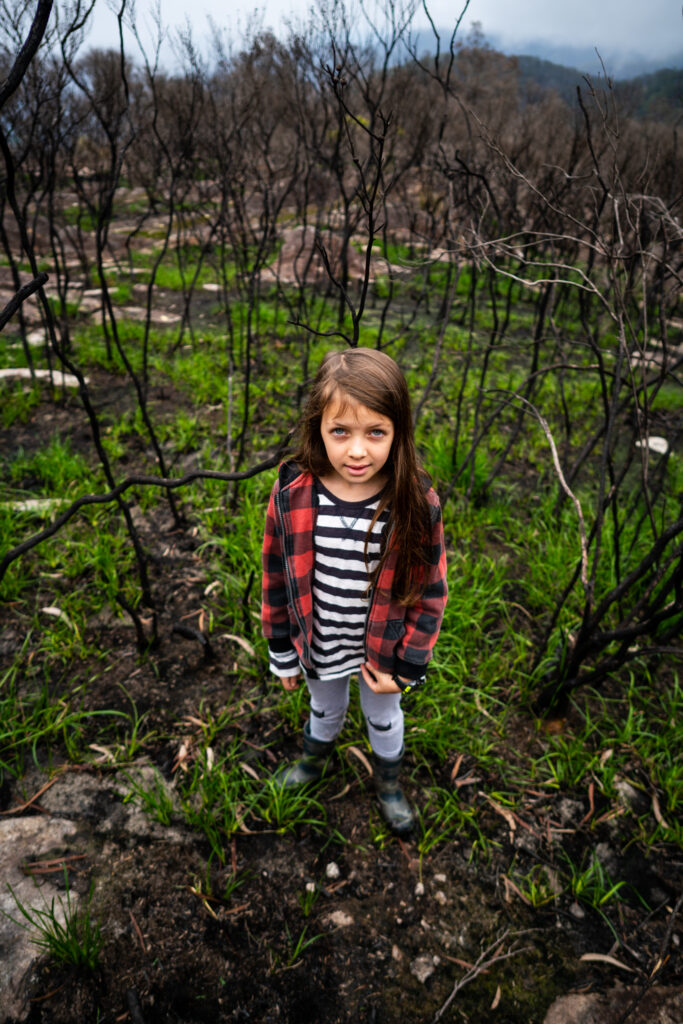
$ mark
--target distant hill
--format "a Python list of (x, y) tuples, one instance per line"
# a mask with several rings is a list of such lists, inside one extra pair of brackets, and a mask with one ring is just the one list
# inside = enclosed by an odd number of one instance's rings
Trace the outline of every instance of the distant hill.
[(663, 69), (650, 74), (639, 76), (630, 80), (617, 82), (615, 88), (622, 105), (631, 116), (666, 121), (678, 120), (683, 113), (683, 69)]
[[(656, 58), (632, 51), (628, 52), (611, 48), (577, 46), (530, 40), (512, 47), (496, 34), (484, 33), (485, 37), (493, 48), (510, 56), (521, 53), (568, 68), (578, 68), (581, 72), (596, 76), (601, 73), (603, 61), (608, 75), (614, 80), (621, 81), (653, 73), (664, 68), (683, 68), (683, 50), (673, 51)], [(679, 40), (671, 40), (674, 45)]]
[[(577, 85), (585, 88), (587, 74), (596, 86), (605, 86), (605, 72), (609, 77), (622, 110), (629, 116), (675, 123), (683, 111), (683, 52), (671, 53), (666, 66), (642, 55), (617, 51), (600, 54), (593, 48), (562, 46), (531, 41), (525, 54), (514, 53), (496, 34), (490, 36), (477, 29), (456, 44), (456, 48), (486, 48), (502, 54), (517, 62), (521, 94), (529, 103), (538, 100), (539, 91), (552, 90), (571, 106), (575, 106)], [(421, 30), (412, 36), (415, 49), (424, 55), (434, 53), (434, 34)], [(446, 48), (450, 36), (441, 31), (441, 46)]]
[(532, 98), (535, 89), (550, 90), (555, 92), (570, 105), (576, 101), (576, 85), (585, 85), (584, 73), (576, 68), (564, 66), (545, 59), (527, 55), (514, 57), (517, 62), (519, 73), (521, 90)]
[[(662, 69), (626, 80), (619, 80), (613, 83), (614, 91), (621, 107), (628, 116), (671, 122), (679, 118), (683, 112), (683, 68), (673, 69)], [(576, 68), (567, 67), (538, 57), (526, 55), (516, 57), (519, 72), (521, 91), (532, 101), (537, 90), (553, 90), (570, 105), (576, 104), (576, 86), (586, 87), (585, 74)], [(606, 83), (603, 76), (592, 79), (596, 85)]]

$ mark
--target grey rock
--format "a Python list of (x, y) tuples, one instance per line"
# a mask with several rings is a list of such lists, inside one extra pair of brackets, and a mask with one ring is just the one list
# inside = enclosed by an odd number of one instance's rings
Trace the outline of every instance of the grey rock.
[(572, 994), (558, 998), (550, 1008), (545, 1016), (543, 1024), (598, 1024), (598, 1019), (595, 1015), (596, 1003), (595, 996), (588, 994)]
[[(58, 888), (48, 875), (38, 875), (37, 880), (25, 871), (25, 865), (37, 861), (92, 853), (96, 848), (105, 862), (122, 843), (135, 842), (139, 837), (167, 842), (183, 841), (182, 834), (174, 828), (164, 827), (152, 820), (135, 804), (122, 802), (123, 797), (130, 792), (130, 781), (123, 772), (116, 776), (103, 776), (93, 772), (64, 772), (40, 797), (40, 807), (46, 813), (36, 816), (0, 818), (0, 863), (3, 869), (0, 890), (0, 1003), (1, 1019), (25, 1020), (29, 1012), (26, 996), (27, 983), (31, 970), (42, 953), (31, 940), (33, 935), (17, 906), (17, 900), (27, 908), (50, 908), (54, 898), (55, 915), (62, 918), (63, 886)], [(158, 775), (153, 768), (137, 765), (138, 780), (151, 780)], [(27, 792), (37, 792), (45, 782), (45, 778), (38, 773), (30, 782)], [(78, 894), (71, 888), (69, 896), (72, 909), (78, 905)]]
[[(24, 1019), (28, 1012), (24, 991), (25, 981), (32, 965), (38, 957), (38, 952), (31, 939), (33, 934), (20, 925), (25, 923), (17, 906), (17, 900), (27, 908), (46, 908), (55, 900), (55, 914), (60, 914), (59, 889), (43, 876), (38, 885), (32, 876), (22, 871), (22, 865), (55, 855), (55, 851), (75, 852), (69, 848), (75, 826), (68, 821), (38, 816), (0, 820), (0, 862), (3, 866), (3, 880), (5, 884), (0, 891), (0, 1006), (8, 1018)], [(77, 894), (70, 892), (71, 905), (76, 906)]]
[(683, 1020), (683, 987), (654, 987), (642, 995), (642, 989), (635, 987), (616, 986), (601, 993), (573, 993), (557, 998), (547, 1012), (542, 1024), (615, 1024), (629, 1008), (638, 995), (643, 996), (628, 1016), (629, 1024), (680, 1024)]

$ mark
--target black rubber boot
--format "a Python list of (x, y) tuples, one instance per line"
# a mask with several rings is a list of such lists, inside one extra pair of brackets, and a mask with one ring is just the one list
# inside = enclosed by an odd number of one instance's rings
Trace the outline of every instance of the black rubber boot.
[(334, 748), (335, 741), (322, 742), (310, 737), (310, 723), (306, 722), (303, 733), (303, 744), (304, 752), (302, 758), (282, 770), (281, 775), (282, 784), (286, 787), (294, 787), (317, 781), (322, 777), (329, 758)]
[(396, 759), (390, 760), (379, 757), (373, 751), (372, 758), (375, 786), (382, 816), (393, 832), (398, 835), (405, 835), (413, 829), (415, 822), (415, 816), (399, 784), (399, 777), (404, 757), (403, 750)]

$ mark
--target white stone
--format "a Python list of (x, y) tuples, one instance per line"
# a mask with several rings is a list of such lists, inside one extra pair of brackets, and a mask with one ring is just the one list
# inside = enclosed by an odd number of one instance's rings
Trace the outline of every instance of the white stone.
[[(153, 324), (179, 324), (182, 318), (179, 314), (172, 313), (168, 313), (152, 309), (149, 314), (150, 320)], [(120, 312), (121, 316), (126, 319), (133, 320), (137, 322), (144, 322), (147, 318), (147, 309), (142, 307), (132, 306), (126, 306)]]
[[(46, 369), (34, 369), (33, 373), (36, 379), (43, 380), (52, 378), (56, 386), (75, 387), (79, 387), (79, 381), (75, 376), (55, 370), (52, 374)], [(0, 369), (0, 380), (5, 379), (31, 379), (31, 372), (29, 368), (19, 367), (11, 368)], [(90, 383), (88, 378), (84, 378), (86, 384)]]
[(423, 984), (434, 974), (436, 965), (439, 962), (437, 957), (432, 956), (428, 954), (424, 954), (419, 956), (410, 963), (410, 970), (413, 975), (419, 982)]
[(415, 897), (422, 897), (425, 892), (425, 887), (423, 882), (418, 882), (415, 887)]
[(326, 922), (333, 926), (338, 928), (347, 927), (354, 923), (354, 918), (349, 914), (342, 910), (338, 910), (333, 912), (326, 917)]
[(0, 508), (6, 508), (21, 512), (35, 513), (46, 512), (50, 512), (57, 507), (61, 506), (65, 503), (65, 499), (61, 498), (41, 498), (39, 499), (28, 499), (4, 502), (0, 502)]
[[(669, 450), (669, 443), (666, 438), (654, 435), (656, 436), (650, 436), (646, 439), (646, 443), (649, 450), (658, 454), (666, 455)], [(645, 447), (644, 442), (640, 440), (636, 440), (636, 447)]]
[(334, 862), (331, 862), (326, 866), (325, 873), (328, 880), (335, 880), (339, 878), (341, 873), (338, 865)]
[[(29, 347), (36, 348), (44, 348), (46, 344), (46, 337), (43, 329), (37, 329), (29, 332), (26, 337), (26, 341)], [(16, 348), (23, 348), (22, 340), (18, 340), (10, 343), (11, 347)]]

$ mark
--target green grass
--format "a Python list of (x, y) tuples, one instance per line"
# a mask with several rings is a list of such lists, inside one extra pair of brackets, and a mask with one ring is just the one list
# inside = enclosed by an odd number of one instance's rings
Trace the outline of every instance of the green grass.
[(93, 917), (91, 907), (93, 892), (92, 885), (84, 906), (80, 907), (71, 895), (66, 868), (64, 873), (65, 896), (52, 897), (49, 905), (44, 901), (44, 906), (30, 907), (22, 903), (9, 885), (7, 887), (15, 902), (20, 917), (9, 917), (17, 925), (30, 933), (33, 944), (58, 964), (68, 965), (89, 972), (95, 972), (99, 966), (103, 940), (100, 923)]
[[(9, 429), (16, 424), (23, 424), (27, 423), (36, 407), (40, 404), (41, 396), (41, 386), (32, 387), (29, 381), (13, 381), (0, 384), (0, 422), (3, 428)], [(23, 354), (12, 358), (11, 365), (24, 365)]]
[(9, 458), (6, 454), (0, 457), (0, 471), (13, 487), (25, 487), (33, 495), (38, 494), (49, 496), (55, 494), (60, 497), (91, 477), (91, 470), (88, 461), (72, 449), (71, 443), (55, 434), (38, 450), (30, 454), (19, 448)]
[(96, 227), (96, 221), (92, 216), (89, 211), (85, 210), (78, 205), (72, 205), (62, 210), (62, 216), (66, 224), (79, 227), (85, 233), (93, 233)]
[(171, 824), (174, 812), (174, 804), (168, 788), (157, 771), (154, 771), (152, 780), (146, 785), (142, 778), (126, 773), (126, 778), (130, 786), (130, 790), (124, 801), (137, 803), (151, 818), (163, 825), (167, 826)]
[[(174, 253), (168, 253), (157, 268), (154, 279), (155, 287), (160, 289), (179, 292), (183, 290), (183, 276), (178, 265), (178, 261)], [(161, 250), (158, 247), (155, 253), (133, 253), (133, 266), (149, 270), (149, 275), (141, 274), (134, 279), (139, 283), (148, 284), (151, 277), (151, 272)], [(195, 264), (201, 253), (197, 246), (185, 246), (182, 252), (184, 275), (184, 288), (188, 287), (194, 278)], [(200, 291), (204, 283), (220, 282), (221, 279), (212, 265), (213, 259), (210, 254), (204, 261), (196, 283), (196, 288)], [(165, 229), (151, 232), (142, 230), (146, 237), (157, 241), (165, 237)], [(226, 276), (230, 285), (234, 282), (236, 270), (233, 263), (228, 263)]]
[(270, 777), (263, 780), (251, 809), (253, 816), (281, 834), (288, 832), (295, 832), (303, 826), (308, 826), (319, 832), (323, 832), (327, 824), (326, 812), (322, 803), (309, 788), (287, 787), (279, 777)]
[(190, 769), (178, 778), (178, 790), (184, 821), (206, 839), (211, 857), (215, 857), (221, 865), (225, 864), (228, 841), (241, 827), (254, 802), (253, 779), (244, 769), (242, 760), (244, 753), (239, 739), (232, 739), (216, 758), (207, 743), (198, 753)]
[[(88, 760), (87, 739), (94, 733), (106, 735), (112, 721), (129, 716), (113, 710), (83, 710), (84, 683), (75, 681), (65, 684), (58, 670), (59, 663), (81, 658), (83, 653), (79, 647), (69, 655), (71, 639), (68, 635), (56, 658), (50, 641), (46, 641), (42, 648), (29, 631), (15, 661), (0, 677), (0, 782), (7, 776), (21, 778), (31, 760), (36, 766), (50, 766), (57, 751), (70, 762), (77, 763)], [(35, 653), (41, 669), (27, 668)], [(104, 652), (97, 652), (102, 659)]]

